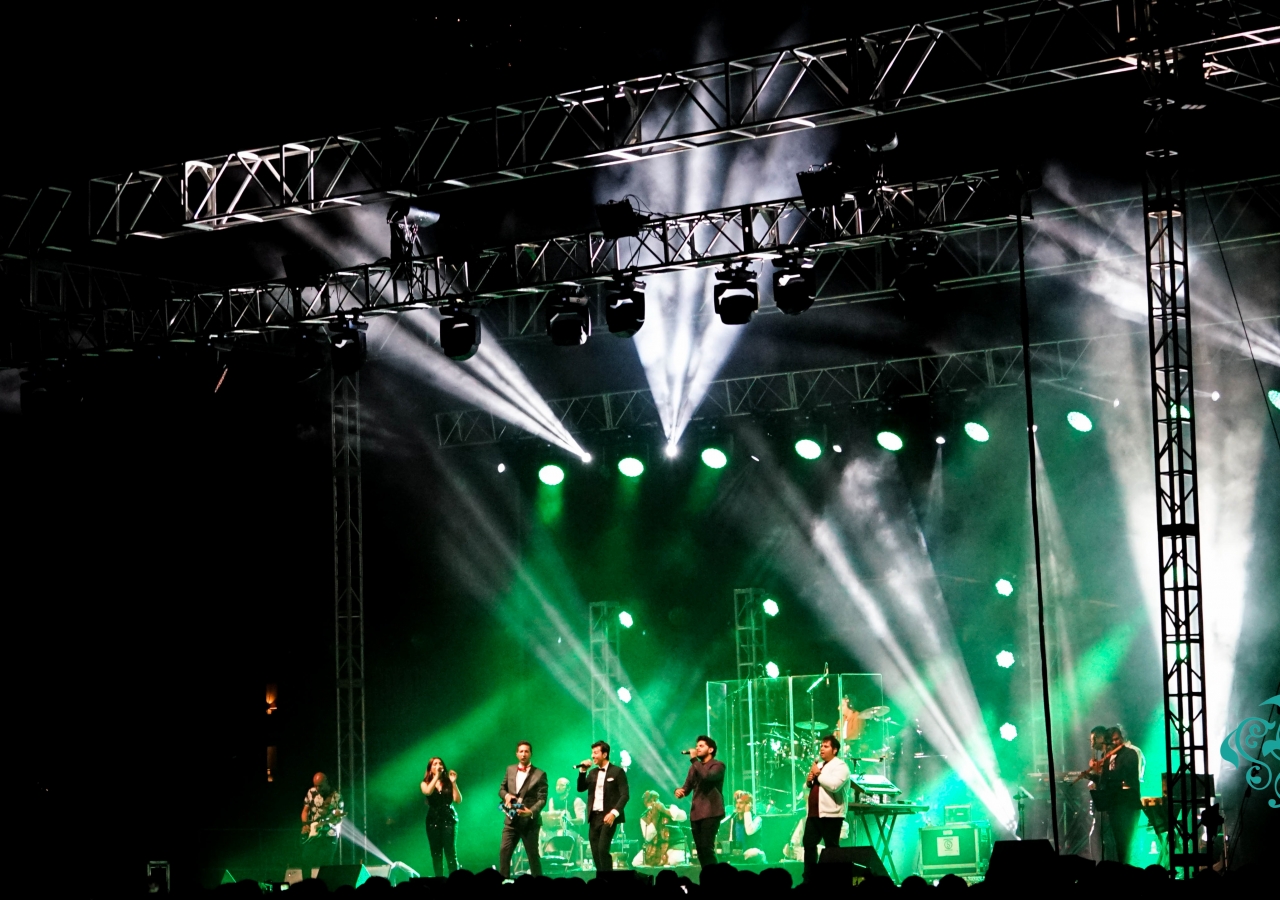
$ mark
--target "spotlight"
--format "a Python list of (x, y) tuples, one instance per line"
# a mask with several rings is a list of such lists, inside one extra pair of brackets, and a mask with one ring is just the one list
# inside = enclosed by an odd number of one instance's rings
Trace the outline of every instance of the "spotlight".
[(440, 345), (445, 355), (453, 360), (464, 361), (475, 355), (481, 340), (481, 327), (478, 317), (458, 307), (441, 309), (440, 324)]
[(898, 272), (893, 282), (893, 286), (906, 302), (926, 302), (932, 300), (939, 287), (938, 280), (930, 265), (940, 249), (941, 239), (938, 235), (927, 232), (923, 232), (905, 236), (892, 244), (898, 263)]
[(629, 629), (634, 625), (634, 620), (631, 614), (626, 611), (621, 611), (618, 615), (619, 623), (625, 628)]
[(1004, 578), (1000, 578), (995, 583), (995, 589), (998, 594), (1004, 597), (1008, 597), (1012, 595), (1014, 588), (1010, 580)]
[(836, 206), (843, 202), (843, 176), (839, 166), (829, 162), (819, 168), (810, 167), (808, 171), (796, 173), (796, 177), (806, 209), (815, 211), (822, 208)]
[(643, 326), (645, 319), (645, 304), (644, 283), (636, 280), (634, 274), (616, 276), (615, 285), (606, 293), (605, 316), (609, 331), (617, 337), (624, 338), (632, 337)]
[(779, 604), (772, 598), (766, 598), (762, 604), (762, 609), (769, 617), (776, 617), (779, 612)]
[(838, 444), (833, 444), (832, 448), (835, 453), (842, 453), (842, 445)]
[(780, 674), (780, 670), (777, 664), (772, 661), (768, 661), (765, 666), (765, 673), (768, 678), (774, 679), (778, 678)]
[(940, 446), (946, 444), (946, 438), (940, 435), (935, 438), (935, 443)]
[(637, 458), (628, 456), (619, 460), (617, 466), (620, 473), (630, 478), (635, 478), (643, 474), (644, 470), (643, 462)]
[(500, 474), (505, 472), (506, 468), (505, 463), (498, 463), (497, 470)]
[(583, 451), (580, 456), (580, 460), (585, 464), (588, 464), (592, 462), (593, 458), (592, 454), (586, 451)]
[(1280, 390), (1270, 389), (1267, 394), (1269, 402), (1278, 409), (1280, 409)]
[(1001, 737), (1005, 740), (1010, 742), (1016, 739), (1018, 735), (1017, 728), (1011, 723), (1007, 722), (1000, 726), (999, 732)]
[(1219, 391), (1215, 390), (1209, 395), (1212, 401), (1216, 402), (1220, 399), (1221, 395)]
[(632, 764), (632, 757), (628, 750), (620, 750), (620, 761), (621, 767), (625, 769), (630, 767)]
[(967, 422), (963, 427), (966, 435), (976, 442), (984, 443), (990, 440), (990, 433), (985, 427), (978, 423), (974, 422)]
[(617, 694), (620, 700), (624, 703), (631, 703), (632, 695), (628, 688), (624, 686), (620, 686), (617, 690)]
[(758, 295), (758, 287), (753, 273), (745, 263), (737, 267), (726, 264), (724, 268), (715, 273), (716, 281), (713, 291), (714, 310), (725, 325), (746, 325), (759, 306)]
[(802, 250), (785, 255), (774, 263), (773, 287), (775, 306), (786, 315), (798, 315), (809, 309), (813, 304), (815, 287), (813, 273), (814, 259), (804, 255)]
[(1187, 407), (1179, 404), (1170, 404), (1169, 413), (1170, 418), (1191, 419), (1191, 414)]
[(674, 459), (678, 454), (678, 445), (673, 442), (669, 442), (664, 449), (664, 454), (667, 458)]
[(996, 661), (999, 667), (1007, 669), (1013, 667), (1015, 660), (1014, 655), (1009, 651), (1005, 650), (999, 652), (996, 657)]
[(419, 231), (434, 224), (440, 220), (440, 214), (426, 209), (409, 200), (402, 199), (392, 204), (389, 210), (387, 219), (390, 229), (390, 257), (393, 263), (401, 263), (424, 255)]
[(607, 240), (615, 240), (625, 237), (638, 237), (643, 217), (633, 209), (629, 200), (624, 198), (618, 201), (611, 200), (604, 204), (596, 204), (596, 212), (603, 236)]
[(546, 315), (546, 330), (553, 343), (559, 346), (579, 346), (585, 343), (591, 334), (591, 320), (588, 299), (577, 285), (561, 287), (557, 292), (549, 297)]
[(890, 431), (880, 431), (876, 437), (877, 443), (884, 449), (894, 452), (900, 451), (904, 445), (903, 439), (895, 433)]
[(701, 452), (701, 459), (704, 464), (710, 468), (715, 469), (722, 469), (727, 463), (727, 455), (720, 449), (713, 447), (708, 447)]
[(361, 368), (366, 356), (366, 341), (365, 332), (369, 324), (353, 315), (343, 315), (338, 320), (328, 322), (331, 346), (331, 360), (335, 374), (340, 377), (354, 375)]
[(821, 445), (809, 438), (802, 438), (795, 443), (794, 448), (796, 453), (803, 458), (809, 460), (820, 458), (822, 451)]
[(1074, 429), (1079, 432), (1086, 433), (1092, 430), (1093, 424), (1089, 417), (1084, 413), (1076, 411), (1072, 411), (1067, 414), (1068, 424)]
[(539, 480), (544, 484), (550, 486), (556, 486), (563, 482), (565, 475), (564, 471), (560, 466), (553, 464), (547, 464), (540, 468), (538, 474)]

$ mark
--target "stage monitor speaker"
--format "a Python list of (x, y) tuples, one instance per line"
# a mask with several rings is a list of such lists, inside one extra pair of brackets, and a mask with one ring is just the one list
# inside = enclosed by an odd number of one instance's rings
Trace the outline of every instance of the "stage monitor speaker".
[(324, 883), (331, 892), (342, 886), (358, 887), (366, 881), (370, 876), (366, 868), (361, 864), (346, 864), (342, 865), (331, 865), (319, 867), (316, 878)]
[(846, 863), (865, 870), (869, 874), (879, 876), (888, 876), (887, 870), (873, 848), (866, 846), (842, 846), (838, 847), (823, 848), (818, 859), (819, 864)]
[(985, 880), (989, 883), (1008, 881), (1025, 881), (1032, 883), (1043, 880), (1048, 874), (1056, 871), (1057, 857), (1052, 844), (1048, 839), (1033, 840), (1007, 840), (995, 842)]

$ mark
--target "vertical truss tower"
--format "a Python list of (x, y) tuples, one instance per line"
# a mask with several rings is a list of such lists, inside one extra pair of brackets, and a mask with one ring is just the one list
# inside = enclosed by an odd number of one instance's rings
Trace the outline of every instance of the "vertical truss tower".
[(615, 691), (621, 684), (621, 672), (619, 651), (620, 627), (617, 617), (617, 604), (610, 602), (592, 602), (589, 606), (589, 624), (591, 725), (593, 740), (604, 740), (612, 744), (615, 734), (615, 705), (618, 701)]
[(1183, 164), (1176, 137), (1181, 109), (1195, 107), (1194, 93), (1203, 76), (1200, 58), (1169, 50), (1171, 23), (1158, 20), (1170, 5), (1149, 0), (1135, 4), (1139, 62), (1148, 87), (1149, 120), (1144, 171), (1144, 208), (1160, 584), (1160, 602), (1166, 738), (1166, 800), (1171, 870), (1187, 877), (1210, 861), (1209, 853), (1201, 852), (1198, 837), (1200, 815), (1213, 802), (1208, 759), (1200, 544), (1185, 193)]
[(766, 615), (763, 609), (766, 592), (758, 588), (740, 588), (734, 590), (734, 630), (738, 680), (735, 694), (730, 697), (732, 731), (729, 757), (741, 784), (755, 796), (759, 796), (763, 771), (763, 746), (760, 739), (763, 703), (758, 681), (762, 676), (767, 657), (767, 642)]
[[(335, 656), (337, 731), (337, 787), (343, 794), (348, 820), (367, 833), (366, 782), (365, 661), (363, 602), (362, 500), (359, 412), (359, 374), (339, 377), (331, 372), (331, 436), (334, 514)], [(339, 862), (345, 851), (340, 841)]]

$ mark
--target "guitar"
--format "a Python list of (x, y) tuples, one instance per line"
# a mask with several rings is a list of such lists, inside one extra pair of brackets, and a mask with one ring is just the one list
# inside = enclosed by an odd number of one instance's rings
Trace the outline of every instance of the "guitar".
[(337, 802), (326, 807), (321, 815), (303, 824), (301, 832), (301, 843), (305, 844), (316, 838), (330, 836), (332, 828), (338, 824), (345, 815), (342, 801), (337, 798)]

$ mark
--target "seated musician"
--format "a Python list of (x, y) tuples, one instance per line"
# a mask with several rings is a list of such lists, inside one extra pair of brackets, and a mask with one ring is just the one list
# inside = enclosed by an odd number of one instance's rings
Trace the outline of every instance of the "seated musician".
[(682, 823), (688, 820), (687, 813), (674, 805), (668, 806), (662, 805), (658, 791), (651, 790), (644, 792), (642, 801), (646, 811), (640, 820), (643, 847), (633, 860), (632, 867), (663, 867), (683, 865), (686, 861), (686, 853), (682, 846), (672, 846), (685, 843), (680, 837), (678, 830), (671, 827), (672, 823)]
[(729, 838), (731, 842), (731, 854), (741, 853), (744, 862), (767, 863), (765, 851), (760, 845), (761, 829), (763, 825), (763, 817), (754, 814), (754, 800), (752, 794), (743, 790), (734, 792), (734, 810), (725, 820), (729, 826)]
[(544, 825), (549, 833), (556, 835), (581, 833), (586, 820), (586, 802), (579, 797), (570, 797), (570, 780), (562, 777), (557, 780), (554, 792), (549, 798), (543, 813)]

